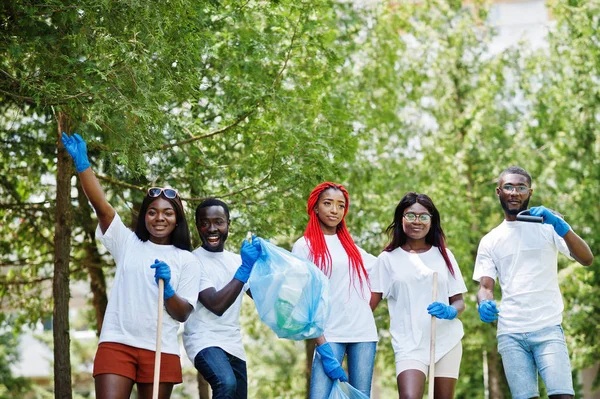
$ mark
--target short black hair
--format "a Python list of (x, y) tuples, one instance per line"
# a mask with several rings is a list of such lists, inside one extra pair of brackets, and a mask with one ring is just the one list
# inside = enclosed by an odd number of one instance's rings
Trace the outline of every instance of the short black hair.
[(201, 209), (206, 208), (212, 206), (219, 206), (223, 207), (224, 210), (228, 221), (230, 220), (230, 213), (228, 205), (224, 202), (218, 199), (214, 198), (207, 198), (198, 205), (195, 212), (195, 219), (196, 225), (198, 225), (199, 219), (199, 213)]
[(518, 166), (510, 166), (502, 171), (499, 176), (498, 179), (498, 184), (500, 184), (500, 180), (502, 179), (504, 175), (511, 174), (517, 174), (526, 177), (528, 185), (531, 186), (532, 180), (530, 174), (524, 169)]

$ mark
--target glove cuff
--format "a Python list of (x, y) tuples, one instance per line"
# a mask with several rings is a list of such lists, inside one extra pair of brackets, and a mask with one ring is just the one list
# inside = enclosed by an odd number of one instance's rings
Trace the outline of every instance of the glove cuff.
[(237, 270), (233, 278), (238, 280), (245, 284), (248, 281), (250, 273), (247, 271), (246, 267), (242, 264)]
[(166, 283), (164, 289), (164, 293), (163, 298), (166, 300), (174, 296), (175, 295), (175, 291), (171, 286), (169, 283)]
[(76, 161), (75, 162), (75, 166), (78, 173), (80, 173), (84, 171), (90, 167), (90, 165), (89, 161), (86, 156), (84, 159), (80, 159)]
[(555, 225), (554, 226), (555, 231), (560, 237), (564, 237), (570, 230), (570, 225), (562, 219), (558, 217), (557, 216), (557, 221)]
[(333, 357), (333, 352), (328, 342), (324, 343), (324, 344), (316, 346), (316, 349), (317, 353), (323, 357)]
[(458, 310), (454, 307), (450, 305), (449, 306), (449, 315), (448, 319), (451, 320), (455, 319), (456, 318), (458, 314)]

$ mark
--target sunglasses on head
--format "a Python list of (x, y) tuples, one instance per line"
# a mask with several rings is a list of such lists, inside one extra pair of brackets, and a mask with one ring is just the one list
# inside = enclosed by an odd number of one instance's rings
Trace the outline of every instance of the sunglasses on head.
[(178, 193), (175, 189), (167, 188), (154, 187), (148, 189), (148, 196), (152, 198), (156, 198), (160, 196), (163, 193), (165, 197), (169, 199), (173, 199), (177, 197)]

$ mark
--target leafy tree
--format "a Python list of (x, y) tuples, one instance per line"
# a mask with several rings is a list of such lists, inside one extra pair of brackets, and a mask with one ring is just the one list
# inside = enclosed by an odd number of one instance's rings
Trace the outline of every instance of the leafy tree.
[(315, 178), (321, 180), (339, 170), (338, 158), (349, 158), (357, 146), (347, 123), (352, 112), (339, 89), (346, 55), (354, 47), (353, 36), (361, 21), (350, 5), (331, 2), (197, 2), (177, 1), (160, 4), (142, 4), (138, 2), (82, 2), (72, 6), (56, 0), (40, 4), (23, 1), (2, 5), (0, 87), (2, 114), (2, 139), (8, 150), (3, 156), (1, 189), (12, 200), (1, 205), (2, 217), (9, 222), (3, 230), (3, 264), (12, 270), (3, 281), (3, 297), (17, 303), (27, 291), (37, 290), (42, 306), (25, 306), (26, 319), (34, 320), (48, 313), (50, 303), (41, 283), (53, 279), (56, 397), (70, 397), (68, 303), (70, 278), (90, 279), (99, 330), (106, 302), (105, 263), (110, 262), (93, 241), (94, 222), (80, 189), (71, 193), (71, 163), (58, 139), (62, 131), (81, 133), (87, 140), (92, 163), (105, 185), (110, 202), (134, 224), (139, 203), (147, 185), (171, 185), (179, 189), (190, 210), (206, 195), (226, 198), (235, 210), (232, 247), (249, 227), (263, 235), (284, 234), (298, 223), (303, 205), (298, 199), (311, 189)]
[(3, 318), (0, 324), (0, 399), (7, 399), (19, 397), (25, 397), (27, 393), (31, 392), (31, 381), (23, 377), (15, 377), (12, 372), (11, 365), (15, 364), (19, 359), (18, 346), (18, 337), (9, 327), (8, 320)]

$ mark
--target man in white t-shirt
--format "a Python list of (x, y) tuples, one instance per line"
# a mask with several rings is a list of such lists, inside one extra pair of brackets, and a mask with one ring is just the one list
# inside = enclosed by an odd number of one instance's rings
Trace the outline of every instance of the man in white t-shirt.
[[(481, 284), (477, 296), (479, 305), (478, 310), (482, 321), (488, 323), (498, 319), (498, 350), (502, 358), (505, 372), (513, 398), (518, 399), (534, 398), (539, 396), (537, 377), (538, 371), (544, 381), (550, 398), (573, 398), (574, 394), (569, 357), (561, 325), (562, 320), (563, 302), (558, 283), (557, 268), (558, 251), (588, 267), (593, 261), (593, 256), (588, 245), (570, 227), (562, 218), (543, 206), (531, 208), (530, 215), (543, 217), (543, 224), (516, 221), (517, 214), (527, 208), (532, 192), (530, 175), (521, 167), (513, 166), (506, 169), (500, 174), (496, 191), (505, 215), (504, 221), (485, 236), (479, 245), (473, 278)], [(500, 284), (502, 295), (501, 305), (497, 308), (493, 294), (496, 277)]]
[(239, 317), (243, 294), (248, 291), (247, 281), (253, 266), (260, 253), (260, 246), (244, 242), (241, 249), (241, 257), (223, 249), (227, 239), (230, 220), (229, 208), (225, 202), (211, 198), (202, 202), (196, 209), (196, 226), (203, 244), (193, 252), (200, 260), (210, 283), (200, 284), (198, 297), (199, 303), (185, 325), (183, 337), (184, 346), (189, 357), (197, 369), (211, 386), (213, 393), (213, 399), (228, 398), (247, 399), (247, 381), (246, 360), (239, 322)]

